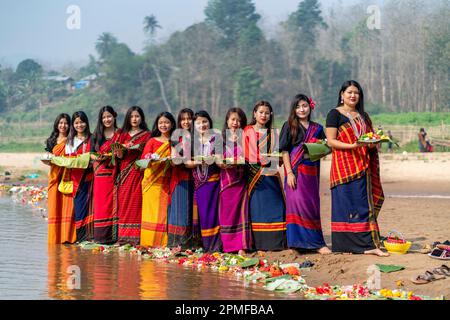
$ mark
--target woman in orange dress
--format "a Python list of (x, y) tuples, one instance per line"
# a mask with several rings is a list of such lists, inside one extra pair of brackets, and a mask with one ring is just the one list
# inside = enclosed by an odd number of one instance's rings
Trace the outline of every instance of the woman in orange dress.
[[(63, 194), (58, 190), (58, 186), (64, 174), (70, 179), (70, 171), (46, 161), (45, 163), (50, 165), (48, 185), (48, 244), (74, 243), (76, 240), (76, 232), (73, 207), (73, 199), (72, 194)], [(55, 120), (52, 133), (46, 142), (46, 151), (56, 156), (61, 156), (65, 155), (65, 147), (69, 131), (70, 117), (68, 114), (62, 113)]]

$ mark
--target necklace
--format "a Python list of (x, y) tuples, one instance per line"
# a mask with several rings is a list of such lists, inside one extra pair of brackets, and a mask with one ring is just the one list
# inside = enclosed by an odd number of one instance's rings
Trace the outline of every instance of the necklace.
[(129, 134), (132, 136), (140, 132), (141, 131), (142, 131), (139, 127), (138, 129), (134, 129), (129, 131)]
[(347, 112), (347, 116), (349, 119), (354, 133), (358, 140), (366, 131), (366, 128), (364, 119), (361, 119), (360, 123), (360, 127), (358, 128), (354, 119), (351, 115), (350, 112)]
[[(199, 179), (202, 183), (206, 182), (208, 178), (209, 169), (209, 165), (205, 163), (202, 162), (201, 166), (199, 166), (196, 168)], [(208, 141), (205, 143), (201, 142), (201, 156), (209, 156), (211, 151), (211, 143), (212, 142)]]

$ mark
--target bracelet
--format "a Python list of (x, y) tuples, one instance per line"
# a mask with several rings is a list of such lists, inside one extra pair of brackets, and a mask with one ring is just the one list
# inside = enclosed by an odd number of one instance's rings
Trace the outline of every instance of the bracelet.
[(287, 175), (292, 174), (294, 173), (291, 171), (287, 173)]

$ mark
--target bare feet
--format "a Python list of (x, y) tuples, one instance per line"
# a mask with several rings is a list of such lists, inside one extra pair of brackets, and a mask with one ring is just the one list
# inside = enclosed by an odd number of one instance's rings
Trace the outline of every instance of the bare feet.
[(332, 254), (332, 251), (327, 247), (323, 247), (319, 249), (318, 248), (317, 252), (322, 255), (328, 255)]
[(238, 255), (245, 257), (245, 250), (242, 250), (242, 249), (238, 251)]
[(364, 252), (364, 254), (371, 255), (376, 255), (380, 257), (387, 257), (391, 255), (389, 253), (384, 252), (379, 249), (372, 249), (374, 250), (369, 250)]
[(265, 252), (263, 251), (258, 251), (258, 256), (261, 257), (265, 257)]

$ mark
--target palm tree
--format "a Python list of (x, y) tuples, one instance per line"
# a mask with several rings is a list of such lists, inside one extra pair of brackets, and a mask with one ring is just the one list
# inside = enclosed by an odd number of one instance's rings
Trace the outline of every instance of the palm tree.
[(105, 32), (99, 36), (99, 37), (96, 43), (96, 49), (101, 59), (103, 59), (109, 55), (112, 51), (113, 47), (118, 43), (117, 38), (112, 35), (111, 33)]
[(153, 15), (149, 15), (151, 16), (146, 16), (144, 19), (144, 32), (148, 34), (152, 37), (155, 35), (157, 27), (158, 28), (162, 28), (159, 24), (155, 16)]

